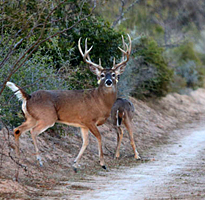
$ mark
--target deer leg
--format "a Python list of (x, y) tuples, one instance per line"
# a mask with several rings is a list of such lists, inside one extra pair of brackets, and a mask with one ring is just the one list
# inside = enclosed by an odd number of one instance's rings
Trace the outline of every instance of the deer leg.
[(141, 159), (135, 145), (133, 134), (132, 127), (131, 123), (133, 122), (129, 121), (131, 120), (125, 119), (124, 123), (126, 128), (127, 128), (129, 134), (130, 142), (134, 152), (134, 158), (139, 159)]
[(74, 166), (73, 164), (74, 170), (76, 173), (77, 171), (78, 164), (85, 150), (89, 143), (89, 136), (88, 138), (89, 134), (89, 129), (85, 128), (81, 128), (81, 133), (83, 141), (83, 142), (82, 146), (78, 155), (74, 161)]
[(50, 123), (42, 121), (38, 121), (38, 123), (35, 127), (30, 130), (31, 135), (34, 145), (36, 153), (36, 157), (41, 167), (42, 165), (43, 167), (43, 164), (40, 154), (37, 144), (37, 136), (41, 133), (48, 129), (48, 128), (53, 126), (54, 125), (54, 121), (53, 123)]
[(14, 129), (15, 145), (15, 149), (16, 155), (19, 159), (20, 155), (19, 144), (19, 138), (21, 134), (19, 131)]
[(105, 169), (106, 169), (105, 163), (103, 155), (102, 144), (101, 137), (100, 133), (95, 125), (91, 125), (90, 127), (89, 125), (89, 129), (93, 135), (97, 138), (99, 151), (100, 164), (104, 170)]
[(14, 129), (15, 145), (15, 151), (18, 158), (20, 156), (19, 143), (19, 138), (21, 134), (26, 132), (28, 131), (36, 125), (36, 120), (32, 119), (28, 119), (30, 120), (26, 120), (23, 124), (18, 127)]
[(115, 156), (117, 158), (119, 158), (120, 154), (120, 147), (123, 136), (123, 131), (121, 127), (117, 127), (116, 129), (117, 133), (117, 138), (118, 136), (117, 142), (117, 146)]
[[(18, 127), (14, 129), (15, 145), (15, 152), (18, 160), (20, 157), (19, 142), (19, 138), (21, 134), (28, 131), (33, 127), (36, 125), (36, 120), (33, 119), (29, 119), (24, 122)], [(18, 165), (15, 175), (15, 180), (18, 181), (19, 171), (19, 167)]]

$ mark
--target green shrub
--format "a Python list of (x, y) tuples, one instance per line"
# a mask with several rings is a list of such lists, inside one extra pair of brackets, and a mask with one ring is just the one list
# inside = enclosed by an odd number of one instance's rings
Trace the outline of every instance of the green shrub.
[[(138, 38), (133, 41), (133, 57), (129, 63), (126, 70), (128, 70), (127, 73), (123, 74), (121, 80), (123, 81), (127, 78), (129, 82), (126, 87), (130, 89), (131, 96), (139, 97), (159, 97), (163, 96), (167, 94), (169, 90), (169, 86), (173, 75), (173, 71), (169, 69), (167, 63), (163, 57), (164, 49), (158, 46), (158, 44), (152, 39), (144, 36)], [(124, 83), (119, 86), (125, 87)]]
[(202, 65), (202, 62), (201, 62), (199, 54), (194, 50), (194, 44), (191, 42), (184, 42), (183, 44), (178, 47), (174, 49), (173, 56), (173, 57), (178, 64), (179, 65), (183, 65), (185, 61), (186, 62), (190, 60), (194, 61), (198, 66)]
[(176, 74), (176, 72), (175, 72), (173, 77), (173, 81), (172, 79), (170, 86), (170, 90), (171, 92), (182, 93), (179, 91), (185, 90), (187, 85), (186, 82), (185, 78), (181, 77), (181, 76)]
[(186, 87), (195, 89), (203, 86), (203, 78), (204, 74), (202, 70), (199, 66), (197, 66), (196, 62), (192, 60), (189, 60), (185, 62), (180, 66), (176, 68), (176, 74), (180, 76), (185, 79), (186, 83)]
[[(203, 81), (205, 73), (205, 71), (200, 58), (201, 54), (194, 50), (194, 45), (192, 42), (188, 41), (177, 47), (173, 50), (169, 52), (169, 58), (172, 62), (172, 65), (174, 65), (175, 77), (174, 75), (173, 83), (171, 87), (171, 91), (180, 92), (181, 89), (190, 88), (195, 89), (199, 87), (203, 87)], [(182, 88), (176, 86), (176, 82), (180, 81), (178, 80), (181, 79), (182, 83), (178, 85), (182, 85)], [(178, 91), (177, 91), (177, 87), (178, 89)], [(185, 86), (184, 84), (185, 81)]]
[[(71, 89), (67, 81), (63, 80), (60, 76), (56, 74), (56, 70), (52, 66), (52, 59), (48, 56), (41, 56), (40, 50), (33, 55), (31, 59), (27, 61), (25, 65), (16, 73), (12, 77), (10, 81), (16, 84), (25, 89), (25, 91), (29, 94), (37, 90), (42, 89)], [(4, 123), (8, 124), (12, 127), (19, 125), (23, 121), (24, 117), (21, 110), (21, 104), (13, 93), (9, 88), (6, 88), (3, 93), (0, 97), (0, 116)], [(0, 82), (2, 83), (4, 80), (4, 78), (8, 72), (9, 67), (5, 67), (0, 70)], [(9, 65), (9, 61), (7, 64)], [(12, 58), (15, 59), (15, 57)]]

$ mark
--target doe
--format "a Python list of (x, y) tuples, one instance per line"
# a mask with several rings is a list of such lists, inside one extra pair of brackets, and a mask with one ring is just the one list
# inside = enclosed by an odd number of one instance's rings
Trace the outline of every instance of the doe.
[(117, 146), (115, 156), (115, 158), (119, 158), (120, 154), (120, 147), (123, 136), (123, 130), (121, 126), (123, 124), (124, 124), (129, 134), (130, 142), (134, 152), (134, 158), (139, 159), (141, 159), (137, 150), (136, 147), (133, 136), (133, 125), (132, 121), (134, 114), (134, 107), (132, 103), (126, 99), (122, 98), (117, 98), (117, 99), (112, 108), (111, 112), (111, 116), (112, 122), (115, 127), (117, 134)]

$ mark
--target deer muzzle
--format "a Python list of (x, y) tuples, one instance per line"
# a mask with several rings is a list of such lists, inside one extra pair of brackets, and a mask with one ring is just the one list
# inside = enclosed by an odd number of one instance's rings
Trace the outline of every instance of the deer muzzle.
[(107, 79), (105, 82), (106, 87), (111, 87), (113, 82), (112, 81), (111, 79)]
[(113, 83), (113, 81), (110, 73), (108, 73), (107, 75), (106, 73), (105, 80), (105, 86), (108, 87), (112, 87)]

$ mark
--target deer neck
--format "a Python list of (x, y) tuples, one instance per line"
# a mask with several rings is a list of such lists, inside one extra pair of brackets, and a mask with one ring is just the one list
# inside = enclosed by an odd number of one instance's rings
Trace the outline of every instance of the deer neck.
[(113, 105), (116, 100), (117, 96), (117, 90), (116, 86), (111, 86), (113, 87), (108, 88), (104, 86), (99, 86), (96, 91), (99, 98), (103, 104), (107, 107), (111, 109)]

